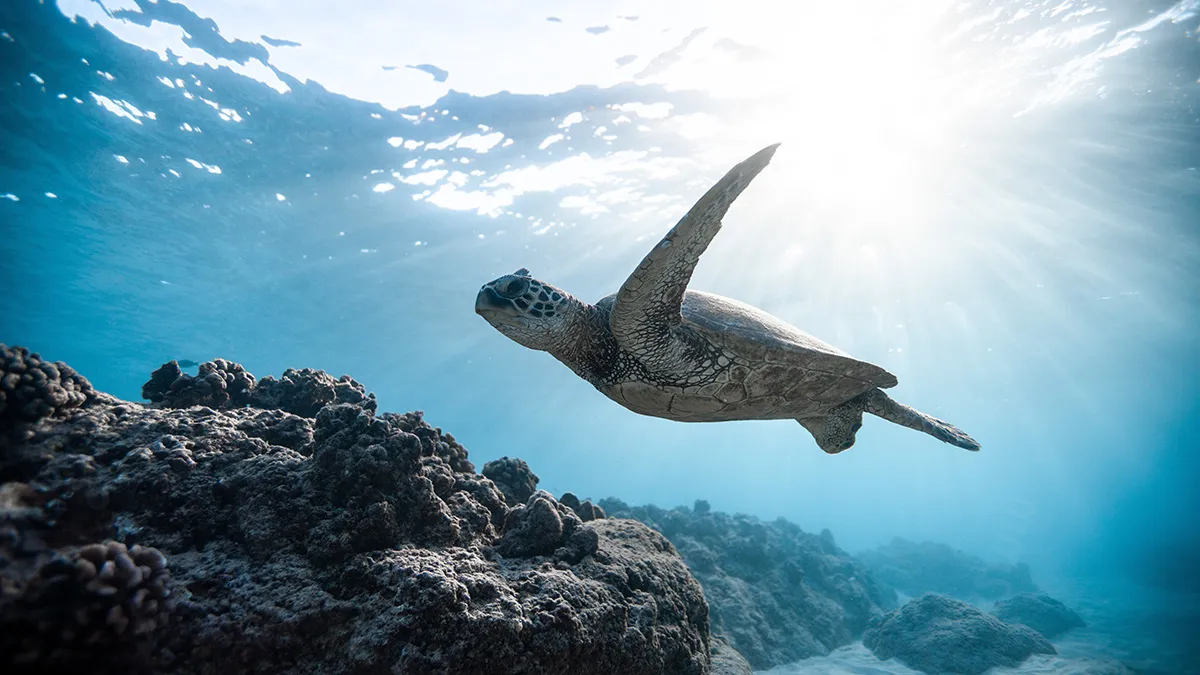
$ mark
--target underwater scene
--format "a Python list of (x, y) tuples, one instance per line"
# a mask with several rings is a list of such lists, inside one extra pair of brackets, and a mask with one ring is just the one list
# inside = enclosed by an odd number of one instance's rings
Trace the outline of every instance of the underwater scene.
[(563, 1), (412, 3), (378, 0), (2, 0), (0, 15), (0, 669), (4, 672), (780, 675), (1196, 674), (1200, 666), (1200, 0)]

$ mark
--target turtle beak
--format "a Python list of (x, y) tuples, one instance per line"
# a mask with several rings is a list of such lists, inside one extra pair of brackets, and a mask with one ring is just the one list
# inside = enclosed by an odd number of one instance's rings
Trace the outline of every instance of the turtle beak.
[(511, 307), (511, 303), (500, 296), (498, 292), (491, 286), (484, 286), (478, 293), (475, 304), (475, 311), (482, 316), (489, 314), (494, 314), (506, 308)]

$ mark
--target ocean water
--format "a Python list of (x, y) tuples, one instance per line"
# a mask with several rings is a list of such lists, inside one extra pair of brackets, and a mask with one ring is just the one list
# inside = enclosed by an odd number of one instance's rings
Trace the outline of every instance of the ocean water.
[[(134, 401), (152, 369), (171, 359), (231, 358), (261, 377), (298, 366), (351, 374), (378, 395), (383, 410), (419, 410), (467, 446), (476, 465), (504, 455), (525, 458), (551, 492), (671, 506), (706, 499), (718, 510), (787, 518), (855, 553), (900, 538), (943, 542), (996, 562), (1028, 562), (1040, 586), (1078, 607), (1094, 626), (1059, 658), (1030, 661), (1023, 672), (1071, 671), (1083, 657), (1116, 658), (1153, 672), (1196, 672), (1200, 415), (1200, 2), (1115, 1), (774, 3), (594, 2), (404, 4), (360, 0), (332, 12), (330, 3), (205, 0), (4, 0), (0, 15), (0, 339), (69, 363), (103, 390)], [(472, 311), (480, 285), (520, 267), (590, 302), (614, 291), (684, 211), (733, 164), (774, 141), (783, 143), (772, 163), (735, 204), (690, 285), (751, 303), (899, 376), (895, 398), (961, 427), (984, 445), (973, 454), (871, 417), (845, 454), (826, 456), (794, 421), (685, 424), (636, 415), (611, 402), (552, 358), (508, 341)], [(777, 672), (906, 672), (855, 646)]]

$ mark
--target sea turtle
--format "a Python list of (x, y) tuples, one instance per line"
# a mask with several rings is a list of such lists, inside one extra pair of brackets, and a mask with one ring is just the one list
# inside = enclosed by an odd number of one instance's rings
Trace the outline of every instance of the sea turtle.
[(979, 443), (954, 426), (895, 401), (881, 390), (897, 385), (897, 377), (880, 367), (857, 359), (752, 306), (722, 296), (686, 289), (696, 264), (717, 232), (730, 205), (774, 156), (777, 143), (739, 163), (717, 182), (651, 251), (616, 292), (591, 305), (554, 286), (534, 278), (523, 268), (483, 285), (476, 298), (476, 311), (500, 332), (525, 347), (550, 353), (612, 400), (637, 413), (684, 422), (795, 419), (811, 433), (822, 450), (833, 455), (853, 446), (864, 411), (969, 450), (979, 450)]

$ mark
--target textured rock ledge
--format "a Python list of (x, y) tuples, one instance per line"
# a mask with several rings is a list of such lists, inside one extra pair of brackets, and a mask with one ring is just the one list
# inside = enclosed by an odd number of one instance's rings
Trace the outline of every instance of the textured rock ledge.
[[(64, 364), (51, 364), (26, 351), (0, 347), (0, 422), (0, 654), (6, 673), (55, 667), (101, 672), (264, 673), (708, 673), (714, 649), (721, 665), (739, 661), (709, 640), (707, 605), (700, 588), (667, 538), (638, 522), (604, 518), (597, 508), (559, 502), (543, 491), (503, 490), (475, 470), (463, 446), (416, 414), (375, 414), (375, 400), (355, 381), (305, 369), (258, 381), (237, 364), (219, 360), (203, 364), (194, 378), (171, 363), (155, 372), (145, 389), (150, 407), (100, 394)], [(525, 463), (513, 460), (498, 473), (513, 481)]]
[(662, 533), (673, 542), (702, 586), (709, 604), (713, 634), (724, 638), (757, 669), (765, 669), (830, 652), (859, 638), (872, 618), (896, 606), (895, 592), (875, 582), (864, 566), (837, 546), (828, 530), (815, 535), (782, 518), (768, 523), (753, 517), (712, 511), (708, 503), (700, 499), (692, 508), (631, 507), (617, 499), (601, 499), (600, 506), (610, 516), (638, 519)]

